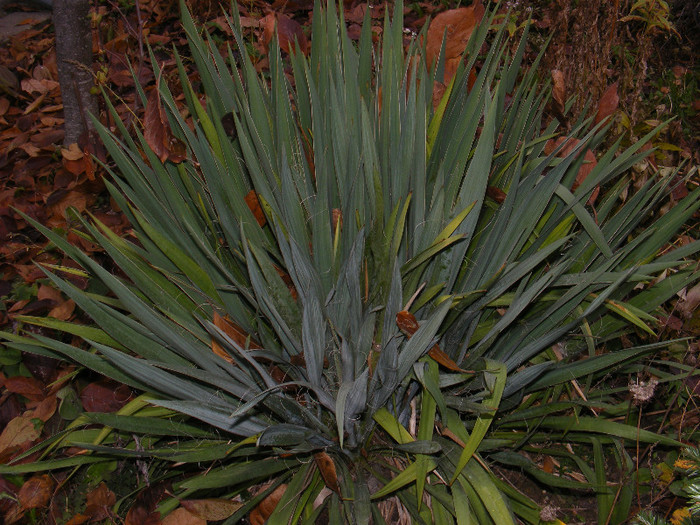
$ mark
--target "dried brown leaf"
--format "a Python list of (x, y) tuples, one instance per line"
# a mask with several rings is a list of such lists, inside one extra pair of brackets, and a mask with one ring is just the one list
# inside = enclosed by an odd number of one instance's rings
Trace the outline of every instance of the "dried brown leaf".
[[(265, 498), (253, 509), (249, 515), (249, 521), (251, 525), (264, 525), (267, 520), (274, 510), (287, 489), (287, 484), (281, 484)], [(261, 490), (265, 490), (264, 486)]]
[(32, 377), (15, 376), (5, 379), (4, 386), (8, 391), (26, 396), (43, 396), (44, 386), (36, 379)]
[[(223, 317), (214, 311), (213, 321), (214, 325), (221, 330), (237, 344), (242, 348), (261, 349), (258, 343), (251, 339), (249, 335), (238, 325), (231, 320), (228, 316)], [(212, 338), (212, 351), (232, 364), (234, 361), (230, 355), (216, 340)]]
[(552, 89), (552, 96), (556, 106), (556, 111), (561, 115), (563, 115), (566, 102), (566, 83), (564, 73), (560, 70), (555, 69), (551, 71), (551, 75), (553, 84)]
[(37, 508), (42, 508), (47, 506), (50, 500), (52, 494), (54, 483), (51, 477), (46, 473), (41, 475), (36, 475), (27, 480), (22, 486), (18, 494), (18, 498), (21, 506), (26, 509)]
[(174, 163), (179, 163), (186, 159), (186, 148), (183, 142), (179, 139), (173, 136), (171, 130), (168, 120), (162, 105), (157, 82), (157, 86), (150, 92), (147, 102), (144, 118), (144, 138), (161, 162), (165, 162), (169, 160)]
[(259, 26), (263, 28), (262, 39), (262, 43), (266, 51), (269, 51), (269, 47), (277, 28), (278, 40), (280, 49), (289, 53), (293, 53), (297, 40), (302, 53), (307, 54), (309, 50), (309, 42), (305, 34), (301, 25), (297, 22), (283, 14), (274, 12), (269, 14), (260, 20)]
[(191, 514), (205, 520), (217, 521), (226, 519), (235, 513), (243, 504), (243, 503), (228, 499), (212, 498), (207, 499), (189, 500), (183, 500), (179, 503)]
[(336, 468), (331, 456), (324, 451), (314, 454), (314, 459), (321, 475), (327, 487), (337, 494), (342, 497), (340, 491)]
[(207, 521), (189, 512), (186, 508), (181, 507), (176, 509), (163, 519), (162, 525), (206, 525)]
[(444, 36), (445, 42), (445, 80), (447, 84), (454, 74), (472, 33), (482, 19), (485, 12), (485, 8), (480, 0), (475, 0), (472, 6), (445, 11), (437, 15), (430, 24), (427, 34), (426, 49), (426, 56), (428, 63), (431, 67), (435, 64), (439, 56)]
[(615, 82), (606, 89), (601, 98), (598, 104), (598, 108), (595, 119), (595, 125), (605, 120), (609, 117), (614, 114), (618, 107), (619, 102), (618, 89), (618, 82)]

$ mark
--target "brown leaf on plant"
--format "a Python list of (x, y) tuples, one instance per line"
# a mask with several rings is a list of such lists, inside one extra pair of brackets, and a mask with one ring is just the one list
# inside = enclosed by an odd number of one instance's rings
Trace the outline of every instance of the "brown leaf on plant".
[[(261, 346), (256, 342), (238, 325), (231, 320), (228, 316), (223, 317), (214, 311), (213, 324), (222, 331), (238, 345), (242, 348), (257, 349), (261, 349)], [(234, 363), (233, 359), (227, 351), (212, 337), (212, 351), (229, 362)]]
[(263, 210), (260, 203), (259, 198), (255, 190), (250, 190), (246, 195), (244, 199), (247, 205), (253, 214), (256, 220), (261, 227), (265, 226), (266, 222), (266, 218)]
[[(557, 157), (564, 158), (571, 154), (576, 149), (580, 142), (578, 138), (560, 137), (555, 140), (551, 138), (545, 145), (544, 153), (548, 155), (555, 151), (558, 147), (564, 144), (563, 148), (557, 153)], [(578, 171), (574, 182), (571, 189), (573, 192), (582, 184), (593, 170), (597, 164), (596, 157), (590, 149), (585, 149), (584, 160)], [(587, 202), (591, 207), (595, 202), (599, 193), (600, 188), (596, 186)]]
[(437, 15), (432, 21), (427, 32), (426, 49), (426, 57), (430, 68), (435, 65), (439, 57), (444, 36), (445, 42), (445, 77), (444, 82), (448, 83), (456, 71), (459, 63), (472, 33), (482, 19), (485, 12), (485, 8), (480, 0), (475, 0), (472, 6), (445, 11)]
[(128, 386), (109, 380), (99, 380), (87, 385), (80, 394), (81, 403), (85, 411), (90, 412), (112, 413), (117, 411), (123, 407), (130, 399), (132, 395), (132, 391)]
[(27, 480), (22, 486), (18, 494), (18, 499), (21, 506), (26, 509), (37, 508), (42, 508), (47, 506), (51, 497), (54, 485), (52, 478), (46, 473), (41, 475), (36, 475)]
[(176, 509), (165, 517), (162, 521), (162, 525), (206, 525), (207, 521), (189, 512), (186, 508), (181, 507)]
[(207, 499), (187, 500), (180, 501), (181, 506), (193, 515), (208, 521), (217, 521), (226, 519), (235, 513), (243, 504), (243, 503), (228, 499), (212, 498)]
[(116, 503), (116, 494), (110, 490), (103, 481), (97, 487), (87, 494), (85, 513), (93, 522), (102, 521), (112, 517), (111, 507)]
[(615, 82), (606, 89), (601, 98), (598, 104), (598, 107), (595, 119), (595, 125), (605, 120), (609, 117), (614, 114), (618, 107), (619, 102), (619, 98), (617, 90), (618, 88), (618, 82)]
[(307, 54), (309, 50), (309, 42), (305, 34), (301, 25), (297, 22), (283, 14), (274, 12), (269, 14), (260, 20), (259, 26), (263, 28), (263, 32), (261, 37), (264, 48), (269, 54), (269, 48), (276, 30), (277, 29), (278, 40), (280, 49), (291, 54), (295, 49), (295, 42), (298, 42), (300, 48), (303, 54)]
[(169, 122), (163, 106), (159, 92), (159, 78), (156, 83), (156, 87), (150, 92), (147, 101), (144, 118), (144, 139), (159, 159), (163, 163), (169, 160), (174, 163), (179, 163), (186, 159), (186, 148), (183, 142), (172, 134)]
[[(265, 498), (253, 509), (249, 515), (249, 521), (251, 525), (264, 525), (267, 520), (274, 510), (287, 489), (287, 484), (281, 484)], [(264, 490), (268, 487), (263, 487), (260, 491)]]

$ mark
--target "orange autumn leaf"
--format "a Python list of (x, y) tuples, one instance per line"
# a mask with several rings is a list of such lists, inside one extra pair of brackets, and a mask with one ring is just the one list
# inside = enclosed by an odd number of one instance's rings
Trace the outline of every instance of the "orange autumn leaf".
[(333, 460), (325, 451), (314, 454), (314, 459), (321, 475), (327, 487), (340, 496), (340, 489), (337, 476), (336, 468)]

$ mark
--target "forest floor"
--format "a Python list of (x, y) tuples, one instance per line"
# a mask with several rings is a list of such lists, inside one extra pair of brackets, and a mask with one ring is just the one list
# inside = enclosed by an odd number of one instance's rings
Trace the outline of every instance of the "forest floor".
[[(5, 6), (9, 14), (0, 18), (0, 299), (0, 331), (17, 331), (17, 315), (50, 316), (64, 321), (81, 319), (74, 303), (48, 284), (35, 262), (73, 268), (75, 264), (47, 248), (46, 242), (16, 210), (62, 232), (98, 260), (103, 256), (97, 248), (71, 230), (73, 224), (65, 212), (71, 206), (81, 213), (90, 212), (120, 235), (129, 235), (131, 228), (109, 197), (104, 184), (105, 172), (90, 156), (105, 157), (94, 137), (84, 137), (77, 146), (63, 147), (63, 119), (54, 48), (54, 32), (48, 14), (27, 12), (19, 1)], [(582, 111), (586, 95), (597, 103), (615, 82), (619, 101), (613, 133), (630, 143), (663, 120), (676, 118), (654, 141), (657, 152), (637, 168), (639, 182), (682, 163), (681, 177), (700, 164), (700, 69), (698, 65), (700, 22), (693, 0), (673, 2), (670, 13), (645, 11), (642, 19), (623, 21), (622, 12), (631, 2), (615, 2), (616, 13), (607, 2), (593, 1), (584, 6), (572, 1), (515, 1), (507, 22), (516, 34), (531, 13), (536, 31), (530, 53), (534, 58), (539, 44), (551, 33), (555, 34), (541, 67), (543, 79), (554, 70), (563, 72), (565, 94), (582, 96), (573, 111)], [(142, 85), (151, 87), (155, 82), (145, 44), (151, 45), (156, 59), (173, 75), (172, 45), (184, 50), (187, 43), (179, 23), (176, 0), (142, 0), (137, 7), (132, 0), (98, 0), (93, 10), (96, 83), (105, 89), (125, 123), (133, 122), (143, 116), (130, 67), (136, 71)], [(0, 430), (29, 409), (44, 423), (42, 432), (29, 432), (10, 446), (0, 438), (0, 463), (60, 429), (83, 411), (115, 412), (134, 396), (128, 388), (88, 374), (74, 375), (75, 368), (41, 357), (0, 349)], [(288, 39), (308, 35), (313, 1), (301, 0), (267, 2), (253, 0), (241, 3), (241, 21), (251, 39), (256, 68), (267, 68), (266, 44), (275, 21)], [(697, 359), (700, 318), (697, 313), (700, 291), (697, 287), (678, 299), (683, 302), (683, 309), (671, 302), (660, 315), (659, 335), (666, 338), (689, 337), (695, 340), (679, 360)], [(212, 32), (214, 42), (224, 45), (231, 36), (216, 0), (190, 0), (194, 16)], [(659, 407), (650, 424), (700, 426), (698, 406)], [(453, 6), (454, 2), (406, 2), (406, 29), (419, 32), (428, 17)], [(0, 514), (36, 523), (35, 514), (16, 514), (16, 502), (24, 479), (0, 477), (0, 492), (11, 496), (0, 499)], [(344, 2), (350, 35), (357, 31), (367, 9), (380, 32), (385, 3)], [(595, 498), (569, 499), (553, 495), (558, 506), (569, 506), (570, 523), (585, 523), (595, 515)], [(644, 501), (668, 517), (682, 503), (669, 489), (670, 479)], [(676, 241), (681, 244), (700, 237), (697, 215)], [(667, 205), (684, 196), (699, 180), (698, 173), (676, 188)], [(60, 482), (38, 487), (50, 496), (41, 505), (54, 505), (53, 495), (64, 489)], [(693, 397), (700, 393), (698, 381), (681, 385)], [(551, 496), (528, 494), (545, 505)], [(77, 275), (72, 280), (80, 286), (87, 286), (87, 280)], [(536, 491), (523, 476), (522, 488)], [(660, 18), (674, 26), (651, 25)]]

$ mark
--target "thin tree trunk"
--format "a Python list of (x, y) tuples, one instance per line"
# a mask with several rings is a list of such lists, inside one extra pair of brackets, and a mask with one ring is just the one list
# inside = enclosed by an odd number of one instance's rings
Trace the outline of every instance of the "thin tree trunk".
[(81, 135), (93, 127), (89, 114), (97, 114), (97, 99), (90, 91), (94, 84), (92, 72), (92, 36), (89, 15), (89, 0), (53, 0), (53, 16), (56, 39), (56, 55), (60, 86), (64, 110), (65, 126), (65, 145), (76, 143)]

